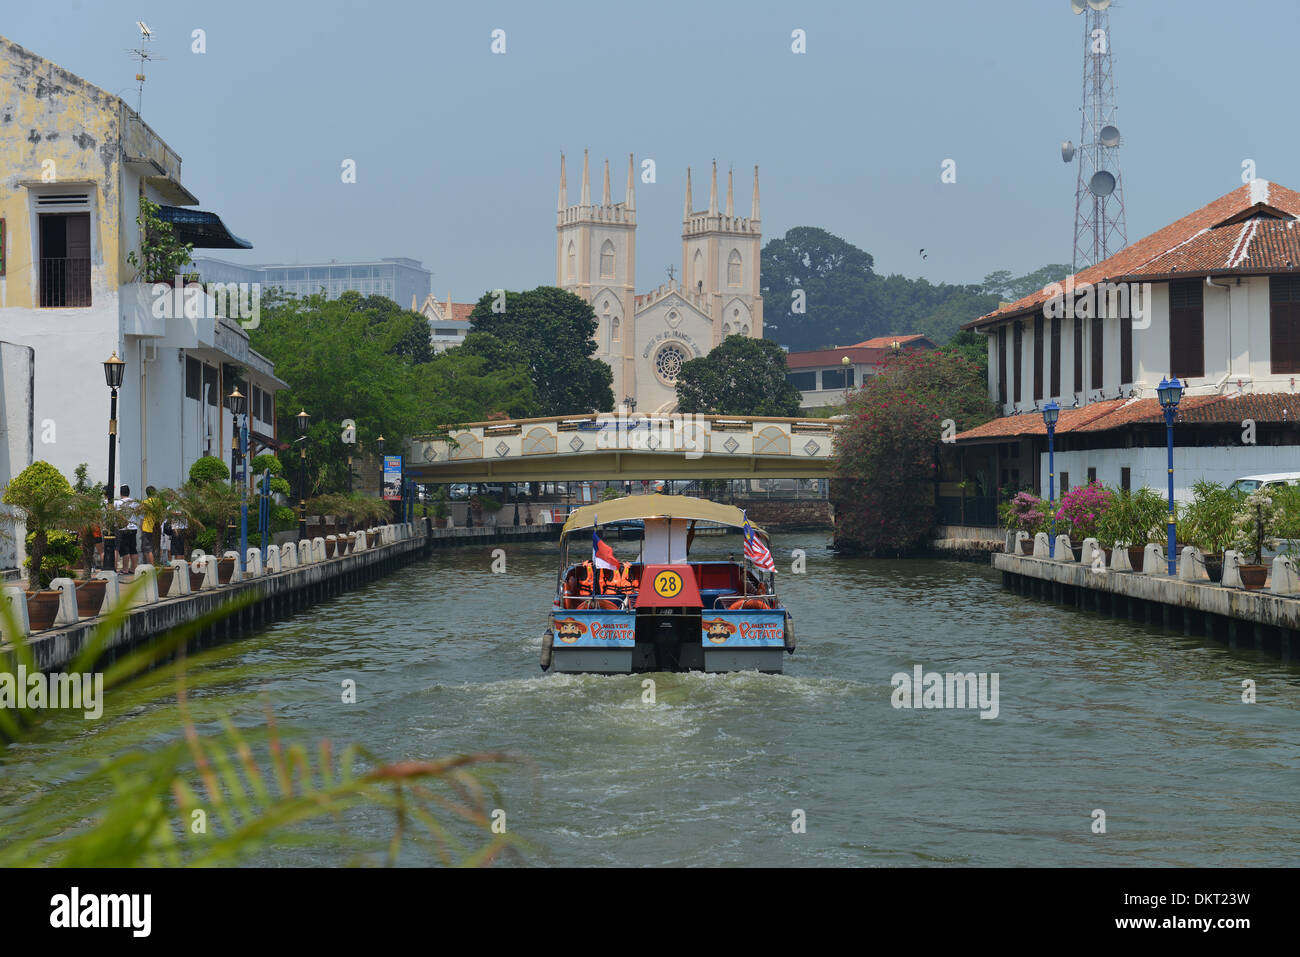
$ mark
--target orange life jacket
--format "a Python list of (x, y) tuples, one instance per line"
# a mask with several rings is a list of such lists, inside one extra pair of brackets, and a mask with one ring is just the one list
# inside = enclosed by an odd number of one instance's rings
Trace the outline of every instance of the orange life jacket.
[(771, 607), (768, 599), (764, 598), (750, 597), (752, 598), (742, 598), (729, 602), (727, 605), (728, 610), (753, 609), (766, 609)]
[(585, 561), (578, 566), (576, 574), (576, 595), (594, 595), (595, 569), (592, 561)]
[(620, 563), (618, 570), (614, 572), (611, 584), (614, 592), (625, 595), (635, 594), (638, 588), (632, 577), (631, 565), (625, 561)]

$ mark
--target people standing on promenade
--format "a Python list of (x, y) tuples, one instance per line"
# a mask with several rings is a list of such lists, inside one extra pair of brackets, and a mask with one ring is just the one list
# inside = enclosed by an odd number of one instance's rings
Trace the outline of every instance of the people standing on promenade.
[(168, 538), (170, 559), (187, 559), (185, 538), (187, 530), (187, 524), (184, 520), (173, 517), (164, 525), (164, 532)]
[(137, 535), (139, 528), (139, 521), (137, 513), (138, 503), (130, 497), (130, 487), (124, 484), (120, 488), (120, 496), (113, 505), (121, 514), (125, 522), (124, 526), (117, 534), (117, 552), (121, 559), (120, 570), (123, 575), (134, 575), (137, 562)]
[[(155, 520), (147, 514), (142, 514), (140, 518), (140, 551), (143, 555), (144, 564), (154, 565), (153, 533), (155, 528)], [(155, 487), (151, 485), (146, 487), (146, 503), (153, 498), (156, 492)]]

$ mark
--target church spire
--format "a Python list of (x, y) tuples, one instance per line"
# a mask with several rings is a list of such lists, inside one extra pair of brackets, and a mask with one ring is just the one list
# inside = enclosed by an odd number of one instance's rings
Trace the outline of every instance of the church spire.
[(726, 204), (725, 210), (727, 218), (732, 218), (734, 214), (733, 189), (733, 176), (732, 171), (729, 167), (728, 174)]
[(603, 188), (602, 205), (606, 207), (611, 206), (611, 196), (610, 179), (609, 162), (606, 158), (604, 165), (604, 173)]
[(563, 212), (567, 205), (567, 190), (565, 166), (565, 158), (563, 152), (561, 154), (561, 164), (559, 190), (557, 212)]
[(692, 198), (691, 175), (690, 167), (688, 167), (687, 174), (684, 213), (684, 222), (689, 221), (693, 212), (692, 207)]
[(632, 152), (629, 155), (629, 161), (627, 185), (625, 200), (625, 208), (630, 211), (635, 209), (634, 174), (634, 158)]
[(754, 181), (752, 202), (751, 219), (756, 220), (760, 219), (759, 180), (758, 167), (756, 164), (754, 170)]
[(712, 166), (712, 174), (708, 214), (712, 217), (718, 215), (717, 186), (716, 160), (714, 160)]
[(590, 206), (590, 195), (588, 151), (584, 148), (584, 153), (582, 177), (580, 203), (583, 206)]

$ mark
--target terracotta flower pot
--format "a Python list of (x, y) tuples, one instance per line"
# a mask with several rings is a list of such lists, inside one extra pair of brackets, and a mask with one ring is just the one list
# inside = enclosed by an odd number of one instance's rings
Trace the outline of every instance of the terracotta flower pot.
[(92, 617), (98, 615), (103, 604), (107, 581), (106, 579), (92, 579), (77, 582), (75, 590), (79, 617)]
[(230, 583), (235, 567), (235, 559), (231, 558), (222, 558), (218, 560), (218, 583), (223, 585)]
[(191, 586), (191, 590), (195, 592), (199, 591), (202, 587), (206, 577), (203, 572), (195, 572), (192, 568), (189, 572)]
[(27, 591), (28, 612), (30, 625), (32, 631), (44, 630), (52, 627), (58, 613), (61, 593), (57, 591)]
[(1130, 563), (1134, 572), (1142, 572), (1143, 568), (1145, 552), (1145, 547), (1129, 546), (1127, 549)]
[(1239, 569), (1244, 588), (1252, 590), (1258, 590), (1263, 588), (1267, 578), (1268, 566), (1261, 564), (1240, 564)]
[(166, 597), (172, 586), (173, 579), (175, 574), (175, 568), (160, 568), (157, 572), (157, 582), (158, 594), (160, 598)]
[(1032, 556), (1034, 543), (1033, 539), (1027, 539), (1020, 542), (1021, 555)]

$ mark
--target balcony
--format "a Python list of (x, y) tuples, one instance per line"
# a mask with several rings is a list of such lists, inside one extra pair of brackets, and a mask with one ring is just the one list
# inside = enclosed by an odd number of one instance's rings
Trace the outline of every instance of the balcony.
[(39, 265), (40, 308), (70, 308), (91, 306), (91, 262), (89, 258), (40, 258)]

